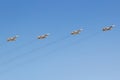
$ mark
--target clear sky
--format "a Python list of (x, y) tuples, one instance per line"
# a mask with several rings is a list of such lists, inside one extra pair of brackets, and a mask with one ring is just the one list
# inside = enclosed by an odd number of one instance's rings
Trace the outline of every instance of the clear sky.
[[(120, 80), (120, 57), (120, 36), (119, 38), (120, 30), (120, 1), (118, 0), (58, 0), (4, 0), (0, 0), (0, 80)], [(111, 31), (105, 32), (101, 30), (104, 26), (108, 26), (113, 24), (117, 26)], [(9, 36), (10, 37), (15, 35), (19, 35), (18, 41), (8, 43), (6, 40)], [(85, 29), (79, 35), (75, 36), (70, 36), (70, 32), (81, 28)], [(50, 36), (44, 40), (37, 40), (37, 36), (41, 35), (46, 33), (50, 33)]]

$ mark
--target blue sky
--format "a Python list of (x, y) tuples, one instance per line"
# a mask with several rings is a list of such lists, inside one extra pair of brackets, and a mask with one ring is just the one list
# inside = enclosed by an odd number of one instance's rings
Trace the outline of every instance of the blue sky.
[[(120, 51), (119, 47), (120, 43), (119, 44), (120, 38), (119, 36), (120, 32), (120, 28), (119, 24), (120, 18), (119, 16), (120, 12), (119, 8), (120, 0), (99, 0), (101, 1), (93, 0), (58, 0), (60, 1), (54, 0), (1, 0), (0, 3), (0, 80), (120, 80)], [(111, 31), (103, 32), (100, 30), (105, 26), (111, 25), (114, 24), (117, 26)], [(16, 35), (16, 34), (20, 35), (16, 42), (9, 43), (5, 41), (9, 37)], [(79, 35), (75, 36), (71, 36), (70, 33), (72, 31), (81, 28), (85, 29)], [(44, 40), (37, 40), (37, 36), (50, 32), (50, 36)]]

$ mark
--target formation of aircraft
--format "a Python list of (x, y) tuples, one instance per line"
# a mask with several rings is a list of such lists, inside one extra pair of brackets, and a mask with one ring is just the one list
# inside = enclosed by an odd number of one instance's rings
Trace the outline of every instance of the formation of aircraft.
[(6, 40), (9, 42), (16, 41), (16, 39), (20, 36), (16, 35), (14, 37), (10, 37)]
[[(114, 29), (112, 28), (116, 26), (114, 25), (110, 25), (112, 26), (107, 26), (102, 29), (102, 31), (105, 31), (103, 32), (108, 31)], [(73, 31), (69, 34), (73, 35), (77, 35), (80, 34), (83, 30), (84, 29), (81, 29)], [(9, 42), (17, 41), (15, 40), (20, 36), (16, 35), (12, 37), (10, 37), (6, 40)], [(49, 36), (49, 32), (48, 34), (41, 35), (36, 38), (38, 39), (44, 39), (48, 37)]]
[(115, 27), (115, 25), (112, 25), (110, 26), (105, 27), (102, 29), (104, 32), (107, 31), (114, 29), (112, 28)]

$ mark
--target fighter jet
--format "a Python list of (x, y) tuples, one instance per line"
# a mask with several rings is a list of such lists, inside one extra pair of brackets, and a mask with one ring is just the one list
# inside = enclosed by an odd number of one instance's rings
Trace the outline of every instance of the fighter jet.
[(80, 32), (84, 29), (81, 29), (73, 31), (72, 30), (71, 35), (76, 35), (80, 34)]
[(115, 25), (114, 25), (109, 26), (105, 27), (101, 30), (105, 32), (106, 31), (112, 30), (114, 26), (115, 28)]
[(46, 34), (39, 36), (36, 38), (40, 39), (44, 39), (48, 37), (49, 35), (50, 34)]
[(8, 38), (7, 41), (9, 42), (16, 41), (16, 40), (19, 36), (17, 34), (16, 36)]

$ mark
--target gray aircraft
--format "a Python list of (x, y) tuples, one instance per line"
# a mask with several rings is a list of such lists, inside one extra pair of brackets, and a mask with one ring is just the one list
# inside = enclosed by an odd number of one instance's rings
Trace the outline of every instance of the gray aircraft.
[(6, 40), (9, 42), (16, 41), (16, 39), (20, 36), (17, 35), (13, 37), (10, 37)]
[(44, 39), (48, 37), (49, 35), (50, 34), (46, 34), (39, 36), (36, 38), (40, 39)]
[(109, 26), (105, 27), (101, 30), (105, 32), (106, 31), (112, 30), (114, 26), (115, 28), (115, 25), (114, 25)]
[(84, 29), (81, 29), (73, 31), (72, 30), (71, 35), (76, 35), (80, 34), (80, 32)]

